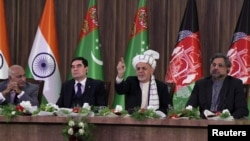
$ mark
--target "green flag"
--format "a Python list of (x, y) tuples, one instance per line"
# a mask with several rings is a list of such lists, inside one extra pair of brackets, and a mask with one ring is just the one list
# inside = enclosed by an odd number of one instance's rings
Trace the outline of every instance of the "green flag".
[[(99, 27), (97, 17), (97, 11), (96, 0), (90, 0), (88, 8), (85, 19), (84, 19), (82, 28), (80, 32), (79, 44), (78, 45), (75, 52), (75, 57), (79, 57), (81, 56), (88, 60), (88, 77), (94, 78), (95, 79), (104, 80), (103, 67), (103, 63), (101, 51), (101, 44), (99, 38)], [(72, 78), (71, 73), (68, 79)]]
[[(130, 40), (128, 46), (126, 50), (125, 58), (126, 70), (124, 78), (125, 80), (127, 76), (136, 75), (136, 73), (132, 65), (132, 61), (133, 57), (137, 55), (137, 54), (141, 54), (146, 50), (149, 48), (149, 44), (148, 27), (147, 19), (148, 17), (146, 5), (146, 0), (139, 0), (138, 8), (135, 14), (133, 26), (130, 35)], [(124, 95), (121, 95), (115, 94), (113, 105), (114, 108), (116, 105), (120, 105), (124, 108), (125, 107), (124, 100)]]

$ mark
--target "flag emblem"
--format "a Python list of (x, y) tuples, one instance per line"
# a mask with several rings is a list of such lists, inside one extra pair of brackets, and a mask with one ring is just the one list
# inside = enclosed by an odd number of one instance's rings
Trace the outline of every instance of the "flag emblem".
[(49, 77), (53, 75), (56, 69), (56, 65), (55, 58), (51, 54), (44, 52), (37, 54), (34, 58), (33, 62), (32, 63), (32, 71), (34, 75), (40, 78), (45, 78)]
[[(174, 49), (172, 55), (172, 59), (170, 62), (170, 66), (169, 73), (167, 73), (167, 77), (178, 85), (186, 85), (192, 82), (200, 77), (197, 71), (201, 66), (200, 57), (201, 59), (201, 54), (199, 50), (197, 50), (195, 46), (198, 46), (199, 38), (198, 40), (198, 35), (195, 33), (183, 31), (179, 33), (184, 33), (179, 35), (180, 38), (183, 38), (182, 42), (178, 42), (177, 46)], [(194, 42), (195, 39), (198, 42)]]

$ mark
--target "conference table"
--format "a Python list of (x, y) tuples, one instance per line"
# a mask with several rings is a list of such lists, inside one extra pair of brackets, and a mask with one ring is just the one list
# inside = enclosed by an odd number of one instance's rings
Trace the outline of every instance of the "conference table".
[[(148, 119), (141, 121), (134, 119), (130, 117), (110, 117), (97, 116), (93, 117), (88, 117), (87, 120), (88, 123), (93, 123), (96, 127), (94, 131), (94, 141), (167, 141), (208, 141), (208, 125), (250, 125), (250, 120), (236, 120), (232, 121), (214, 120), (201, 120), (173, 119)], [(3, 141), (64, 141), (65, 139), (62, 135), (62, 129), (67, 125), (68, 119), (67, 117), (51, 116), (18, 116), (13, 118), (10, 122), (6, 122), (5, 116), (0, 116), (0, 140)]]

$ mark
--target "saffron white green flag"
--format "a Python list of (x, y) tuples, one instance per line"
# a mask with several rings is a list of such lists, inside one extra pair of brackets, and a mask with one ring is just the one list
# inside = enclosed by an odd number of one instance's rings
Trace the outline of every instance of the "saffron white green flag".
[(43, 93), (44, 95), (42, 103), (56, 103), (57, 99), (58, 99), (61, 87), (61, 80), (59, 70), (59, 59), (58, 46), (56, 30), (55, 15), (54, 0), (46, 0), (45, 6), (44, 9), (40, 23), (38, 27), (30, 54), (28, 62), (28, 66), (26, 69), (26, 76), (30, 78), (33, 78), (37, 80), (44, 80), (45, 82), (44, 89)]
[(8, 41), (7, 34), (7, 29), (5, 16), (4, 5), (4, 1), (2, 0), (0, 0), (0, 31), (0, 79), (6, 79), (8, 76), (8, 69), (10, 65), (11, 61), (10, 60), (10, 54)]

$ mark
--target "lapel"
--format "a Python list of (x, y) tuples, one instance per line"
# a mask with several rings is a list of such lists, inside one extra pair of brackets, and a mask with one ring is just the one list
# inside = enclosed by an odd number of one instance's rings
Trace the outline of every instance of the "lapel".
[(213, 87), (212, 89), (213, 83), (213, 82), (212, 78), (208, 80), (208, 88), (206, 92), (207, 94), (206, 93), (207, 97), (207, 100), (209, 101), (207, 101), (209, 109), (211, 107), (212, 97), (212, 93)]
[(91, 80), (88, 78), (87, 77), (84, 89), (84, 93), (89, 93), (89, 92), (91, 89)]
[[(75, 81), (76, 80), (72, 79), (69, 84), (68, 90), (67, 94), (68, 92), (68, 96), (69, 100), (66, 101), (72, 101), (72, 99), (75, 94), (76, 93), (74, 87)], [(72, 95), (69, 95), (70, 94)]]

